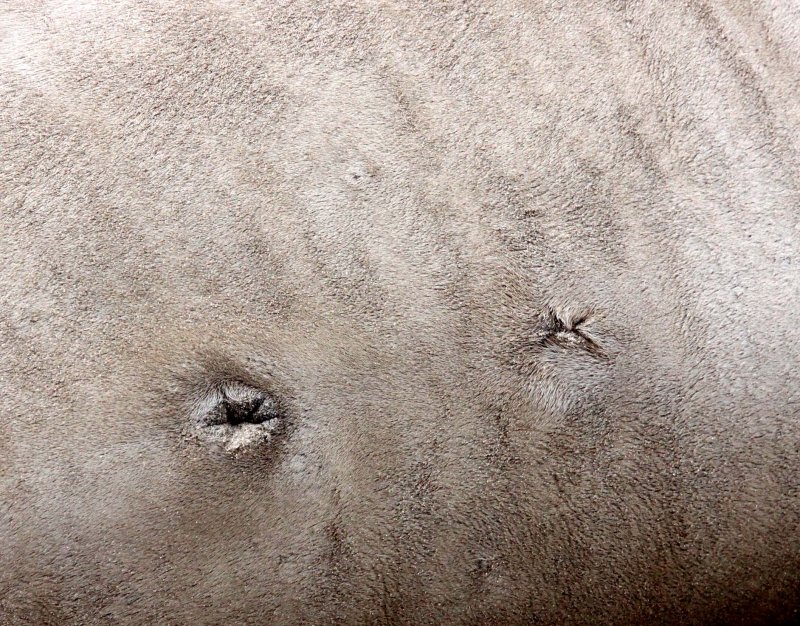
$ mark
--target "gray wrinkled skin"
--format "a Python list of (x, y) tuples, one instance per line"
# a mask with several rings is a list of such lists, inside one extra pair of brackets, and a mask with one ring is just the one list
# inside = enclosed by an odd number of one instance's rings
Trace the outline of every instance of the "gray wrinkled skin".
[(543, 2), (160, 2), (11, 0), (0, 7), (0, 624), (657, 624), (772, 623), (791, 618), (800, 603), (800, 7), (793, 1)]

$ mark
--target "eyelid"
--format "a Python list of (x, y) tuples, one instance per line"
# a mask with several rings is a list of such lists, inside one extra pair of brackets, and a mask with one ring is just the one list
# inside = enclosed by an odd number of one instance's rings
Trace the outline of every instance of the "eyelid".
[(284, 421), (279, 403), (273, 395), (265, 391), (242, 383), (235, 382), (221, 384), (208, 387), (191, 410), (192, 431), (204, 442), (223, 446), (227, 452), (234, 452), (268, 442), (280, 429)]

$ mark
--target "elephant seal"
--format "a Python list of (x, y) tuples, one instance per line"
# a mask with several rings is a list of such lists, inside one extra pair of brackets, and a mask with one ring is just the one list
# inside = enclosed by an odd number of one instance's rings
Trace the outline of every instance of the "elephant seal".
[(800, 606), (800, 191), (800, 12), (792, 1), (676, 1), (248, 2), (9, 1), (0, 18), (0, 624), (758, 624), (791, 620)]

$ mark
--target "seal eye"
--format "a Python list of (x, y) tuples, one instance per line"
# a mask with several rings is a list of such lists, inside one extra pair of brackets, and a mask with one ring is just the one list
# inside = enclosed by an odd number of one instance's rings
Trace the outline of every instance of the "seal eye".
[(220, 404), (220, 414), (226, 422), (232, 426), (246, 423), (255, 424), (260, 424), (271, 419), (276, 419), (277, 415), (276, 408), (270, 398), (263, 394), (259, 393), (251, 398), (238, 401), (225, 397)]
[(204, 441), (221, 445), (229, 452), (234, 452), (269, 441), (279, 429), (283, 420), (278, 403), (271, 395), (263, 391), (246, 385), (236, 383), (224, 385), (210, 389), (193, 410), (193, 424), (195, 433)]

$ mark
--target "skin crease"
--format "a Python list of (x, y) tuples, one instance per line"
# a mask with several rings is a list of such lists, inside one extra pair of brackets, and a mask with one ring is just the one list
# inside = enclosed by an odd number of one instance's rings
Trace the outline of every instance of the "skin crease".
[[(0, 624), (770, 624), (792, 619), (800, 605), (800, 339), (796, 316), (800, 282), (800, 12), (794, 2), (310, 2), (12, 2), (0, 11)], [(227, 393), (236, 401), (269, 398), (279, 422), (209, 427), (205, 416)]]

